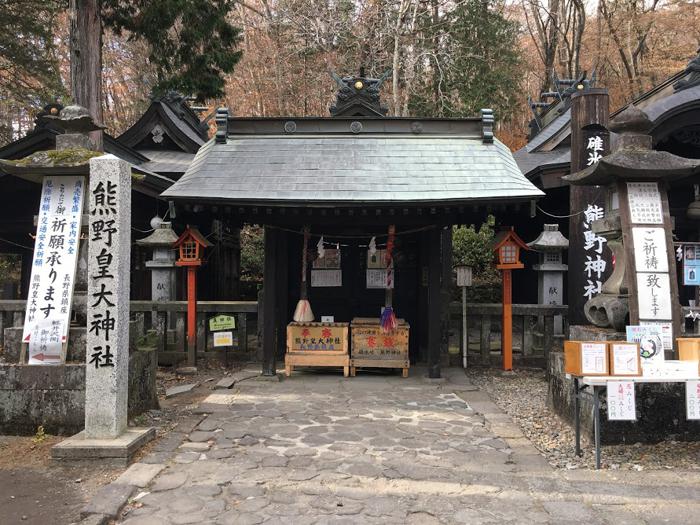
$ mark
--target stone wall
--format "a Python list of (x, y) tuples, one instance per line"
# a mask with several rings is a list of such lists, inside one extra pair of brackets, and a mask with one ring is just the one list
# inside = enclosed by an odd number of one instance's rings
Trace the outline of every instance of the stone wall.
[[(666, 439), (682, 441), (700, 441), (700, 421), (687, 421), (685, 410), (685, 385), (681, 383), (636, 384), (636, 403), (638, 420), (634, 422), (616, 421), (608, 422), (605, 392), (601, 394), (601, 443), (606, 444), (631, 443), (639, 442), (654, 443)], [(552, 352), (549, 358), (549, 385), (548, 400), (552, 408), (563, 418), (573, 425), (574, 419), (574, 405), (573, 380), (567, 379), (564, 373), (564, 357), (562, 352)], [(593, 402), (591, 394), (586, 394), (581, 401), (581, 416), (582, 434), (593, 440)]]
[(85, 384), (85, 364), (69, 364), (61, 366), (34, 366), (11, 364), (1, 364), (0, 369), (0, 434), (17, 435), (30, 435), (35, 433), (41, 424), (47, 433), (62, 435), (72, 435), (82, 430), (84, 422)]
[[(67, 362), (76, 363), (81, 363), (85, 362), (86, 335), (87, 331), (86, 327), (71, 327), (69, 333), (67, 351)], [(7, 363), (19, 363), (21, 351), (23, 327), (10, 327), (3, 330), (4, 334), (3, 361)]]
[[(0, 363), (0, 434), (15, 435), (33, 435), (41, 425), (48, 434), (74, 435), (84, 428), (85, 387), (85, 328), (70, 328), (68, 353), (69, 362), (61, 366), (18, 365), (21, 334), (22, 328), (6, 328), (5, 332), (6, 346), (4, 357), (6, 363)], [(157, 360), (155, 347), (135, 347), (132, 343), (129, 358), (129, 382), (128, 413), (130, 418), (151, 409), (158, 408), (156, 382)]]

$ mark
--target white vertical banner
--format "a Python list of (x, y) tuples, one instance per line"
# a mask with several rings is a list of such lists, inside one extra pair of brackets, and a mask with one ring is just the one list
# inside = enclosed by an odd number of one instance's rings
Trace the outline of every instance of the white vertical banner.
[(688, 420), (700, 420), (700, 381), (686, 381), (686, 411)]
[(607, 384), (607, 411), (609, 420), (617, 420), (636, 421), (636, 403), (634, 382), (630, 381), (609, 381)]
[(131, 235), (131, 170), (129, 164), (112, 155), (105, 155), (90, 160), (88, 278), (85, 425), (86, 438), (114, 439), (126, 430), (127, 421), (129, 340), (128, 336), (129, 324), (130, 269)]
[[(29, 350), (30, 364), (41, 364), (52, 359), (42, 359), (47, 355), (56, 355), (56, 341), (57, 333), (61, 344), (66, 342), (69, 328), (73, 290), (78, 257), (84, 194), (84, 176), (47, 176), (43, 180), (25, 319), (22, 338), (23, 343), (30, 343), (33, 332), (43, 331), (45, 338), (45, 345), (31, 344)], [(48, 344), (49, 332), (52, 343)]]

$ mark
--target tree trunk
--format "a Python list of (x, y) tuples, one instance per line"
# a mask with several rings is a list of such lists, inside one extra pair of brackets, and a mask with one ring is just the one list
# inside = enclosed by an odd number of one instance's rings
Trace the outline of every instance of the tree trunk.
[[(69, 5), (70, 29), (70, 67), (71, 93), (74, 103), (87, 108), (96, 123), (103, 124), (102, 95), (102, 39), (101, 0), (70, 0)], [(103, 151), (102, 131), (97, 131), (90, 134), (94, 149), (98, 151)]]

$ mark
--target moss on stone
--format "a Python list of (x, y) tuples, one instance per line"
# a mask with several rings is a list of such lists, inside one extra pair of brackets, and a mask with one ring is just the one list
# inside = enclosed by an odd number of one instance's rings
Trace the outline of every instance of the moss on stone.
[(80, 166), (86, 164), (91, 158), (103, 155), (105, 153), (81, 148), (73, 148), (73, 149), (41, 151), (33, 153), (25, 158), (13, 161), (7, 161), (13, 163), (17, 166), (26, 167), (71, 167)]

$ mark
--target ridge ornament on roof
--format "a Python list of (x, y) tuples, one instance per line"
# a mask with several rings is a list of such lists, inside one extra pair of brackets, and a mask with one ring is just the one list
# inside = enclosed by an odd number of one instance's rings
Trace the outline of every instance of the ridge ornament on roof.
[(386, 116), (389, 109), (380, 102), (380, 89), (385, 80), (389, 77), (391, 70), (386, 70), (379, 79), (365, 76), (364, 68), (360, 68), (359, 76), (340, 77), (334, 72), (330, 72), (331, 76), (335, 81), (339, 88), (336, 94), (336, 103), (330, 107), (331, 116), (372, 116), (381, 117)]
[(697, 52), (699, 54), (691, 60), (686, 68), (685, 73), (687, 77), (682, 78), (673, 84), (674, 93), (676, 92), (696, 86), (700, 84), (700, 47)]

